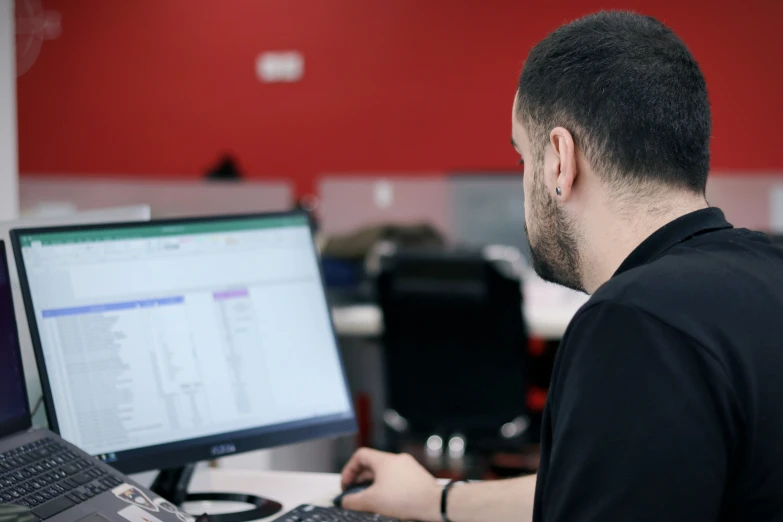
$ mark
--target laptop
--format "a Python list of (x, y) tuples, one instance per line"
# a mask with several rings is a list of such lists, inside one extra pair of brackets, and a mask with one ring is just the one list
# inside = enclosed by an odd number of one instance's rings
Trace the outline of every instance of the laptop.
[(15, 320), (5, 243), (0, 240), (0, 505), (18, 505), (30, 510), (37, 519), (61, 522), (194, 522), (194, 518), (117, 471), (45, 429), (31, 429), (31, 421), (17, 328)]

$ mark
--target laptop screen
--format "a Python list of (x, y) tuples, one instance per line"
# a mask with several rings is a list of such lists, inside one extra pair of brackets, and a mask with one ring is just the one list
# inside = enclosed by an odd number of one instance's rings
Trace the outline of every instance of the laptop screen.
[(0, 241), (0, 437), (12, 433), (29, 425), (29, 415), (24, 376), (23, 372), (9, 277), (7, 260), (4, 243)]

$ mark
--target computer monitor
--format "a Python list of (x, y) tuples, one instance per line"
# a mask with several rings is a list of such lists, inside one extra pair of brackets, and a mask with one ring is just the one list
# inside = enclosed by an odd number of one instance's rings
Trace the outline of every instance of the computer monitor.
[[(148, 221), (150, 217), (150, 207), (146, 205), (131, 205), (120, 207), (106, 208), (89, 210), (63, 216), (29, 217), (11, 221), (0, 222), (0, 240), (8, 240), (11, 228), (43, 227), (64, 225), (138, 221)], [(22, 364), (28, 391), (31, 410), (41, 401), (42, 391), (38, 374), (22, 296), (13, 256), (9, 254), (8, 259), (10, 282), (13, 297), (14, 307), (22, 356)]]
[(231, 454), (355, 431), (355, 419), (322, 282), (319, 263), (307, 214), (295, 213), (237, 216), (17, 230), (11, 234), (51, 428), (66, 439), (126, 473), (172, 467)]

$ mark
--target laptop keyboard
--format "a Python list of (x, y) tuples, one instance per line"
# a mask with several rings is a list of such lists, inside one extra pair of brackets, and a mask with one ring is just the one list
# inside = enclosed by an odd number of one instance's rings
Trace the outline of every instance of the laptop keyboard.
[(30, 508), (35, 515), (42, 519), (46, 519), (123, 483), (123, 481), (105, 471), (95, 463), (77, 454), (54, 440), (42, 439), (5, 453), (0, 453), (0, 504), (16, 504)]

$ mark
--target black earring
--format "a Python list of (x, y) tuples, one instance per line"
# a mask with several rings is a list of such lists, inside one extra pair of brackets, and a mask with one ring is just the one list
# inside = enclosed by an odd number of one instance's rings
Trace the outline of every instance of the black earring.
[(558, 187), (560, 186), (556, 187), (556, 193), (559, 197), (560, 196), (562, 195), (562, 191), (560, 187)]

